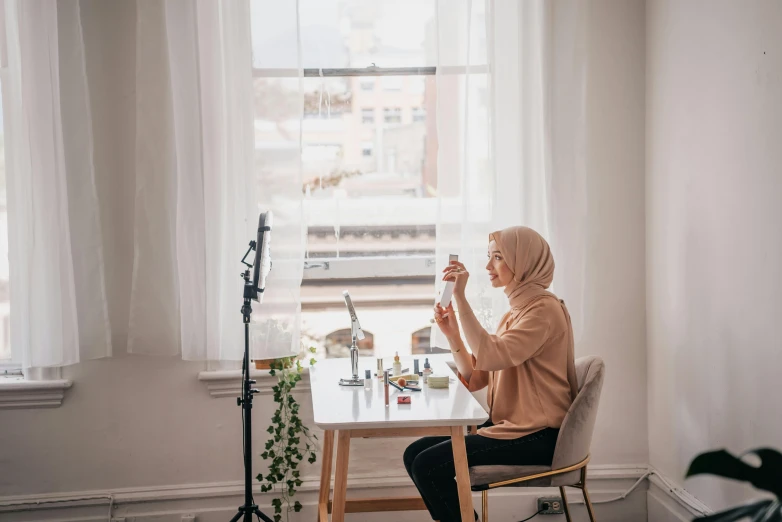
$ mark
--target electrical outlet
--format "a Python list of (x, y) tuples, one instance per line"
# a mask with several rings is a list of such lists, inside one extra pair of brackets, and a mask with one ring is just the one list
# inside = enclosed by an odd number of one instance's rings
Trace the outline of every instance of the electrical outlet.
[(538, 511), (542, 514), (564, 514), (562, 499), (561, 497), (542, 497), (537, 499)]

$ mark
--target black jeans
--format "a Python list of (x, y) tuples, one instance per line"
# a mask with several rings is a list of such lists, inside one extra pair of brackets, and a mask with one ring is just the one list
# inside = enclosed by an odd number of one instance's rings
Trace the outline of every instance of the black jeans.
[[(450, 437), (425, 437), (414, 442), (406, 449), (403, 459), (407, 471), (420, 493), (433, 519), (443, 522), (457, 522), (461, 520), (453, 454)], [(559, 429), (547, 428), (520, 438), (509, 440), (494, 439), (477, 435), (469, 435), (465, 437), (468, 466), (487, 465), (551, 465)]]

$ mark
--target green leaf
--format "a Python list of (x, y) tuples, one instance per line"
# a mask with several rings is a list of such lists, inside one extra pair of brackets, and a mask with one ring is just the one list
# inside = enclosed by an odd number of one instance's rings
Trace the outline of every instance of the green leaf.
[(294, 504), (294, 511), (298, 513), (299, 512), (301, 511), (303, 507), (301, 503), (298, 501), (297, 500)]
[(709, 474), (735, 480), (748, 482), (752, 484), (755, 488), (773, 493), (778, 498), (782, 498), (782, 454), (770, 448), (760, 448), (746, 453), (757, 455), (761, 460), (761, 464), (758, 468), (748, 464), (724, 450), (711, 451), (698, 455), (691, 463), (686, 475), (688, 477), (703, 474)]
[(256, 481), (262, 482), (263, 480), (263, 475), (259, 473), (256, 478), (258, 480)]
[(309, 350), (309, 352), (315, 354), (317, 350), (316, 349), (315, 347), (310, 347)]
[(271, 434), (273, 434), (275, 430), (274, 426), (270, 425), (267, 429), (266, 431)]
[(311, 366), (316, 364), (315, 363), (317, 362), (315, 358), (310, 358), (309, 363)]

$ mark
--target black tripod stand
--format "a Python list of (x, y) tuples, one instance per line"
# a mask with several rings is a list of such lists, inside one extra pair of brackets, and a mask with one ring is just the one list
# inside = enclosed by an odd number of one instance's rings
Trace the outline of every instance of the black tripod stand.
[[(243, 375), (242, 396), (237, 399), (237, 404), (242, 407), (243, 428), (244, 475), (245, 483), (245, 499), (244, 504), (238, 508), (238, 512), (229, 522), (253, 522), (253, 515), (256, 515), (265, 522), (274, 522), (262, 513), (254, 502), (252, 491), (253, 478), (251, 469), (252, 465), (251, 418), (253, 395), (259, 391), (251, 387), (257, 382), (250, 379), (249, 340), (249, 325), (252, 311), (251, 300), (256, 297), (257, 291), (250, 279), (250, 269), (248, 268), (242, 275), (245, 282), (244, 289), (244, 301), (241, 311), (243, 319), (245, 339), (242, 369)], [(250, 266), (245, 260), (247, 256), (256, 246), (256, 241), (250, 241), (250, 247), (242, 260), (245, 265)]]

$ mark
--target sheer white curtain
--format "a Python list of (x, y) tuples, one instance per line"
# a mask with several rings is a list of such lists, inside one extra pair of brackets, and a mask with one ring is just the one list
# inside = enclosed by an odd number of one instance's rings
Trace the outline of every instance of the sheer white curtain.
[(106, 304), (100, 224), (92, 156), (92, 136), (81, 25), (77, 0), (54, 2), (43, 0), (5, 0), (1, 6), (3, 11), (4, 75), (2, 81), (5, 121), (8, 144), (6, 154), (11, 310), (11, 341), (13, 356), (25, 367), (48, 367), (72, 364), (82, 359), (111, 355), (111, 337)]
[[(584, 121), (583, 96), (585, 85), (583, 48), (585, 8), (577, 1), (513, 0), (438, 0), (437, 128), (438, 132), (438, 182), (437, 266), (446, 266), (448, 254), (457, 253), (473, 275), (467, 289), (468, 297), (484, 327), (492, 331), (508, 305), (503, 292), (493, 290), (484, 272), (489, 232), (509, 226), (525, 225), (537, 230), (550, 241), (556, 258), (555, 291), (568, 303), (577, 331), (580, 327), (583, 306), (584, 218), (587, 209), (583, 160)], [(447, 347), (447, 343), (436, 325), (432, 329), (432, 346)]]
[[(249, 0), (171, 0), (163, 3), (141, 2), (138, 6), (137, 91), (137, 150), (135, 252), (129, 340), (130, 353), (181, 353), (185, 360), (241, 360), (243, 349), (243, 327), (241, 317), (242, 285), (240, 260), (257, 230), (258, 211), (272, 210), (275, 214), (272, 244), (273, 267), (263, 305), (255, 305), (252, 328), (252, 352), (255, 357), (283, 356), (298, 350), (299, 290), (303, 266), (303, 229), (301, 211), (301, 179), (298, 167), (281, 176), (262, 168), (264, 152), (254, 148), (255, 100), (250, 22), (251, 9)], [(297, 167), (300, 143), (298, 129), (293, 133)], [(287, 15), (296, 21), (295, 3)]]

